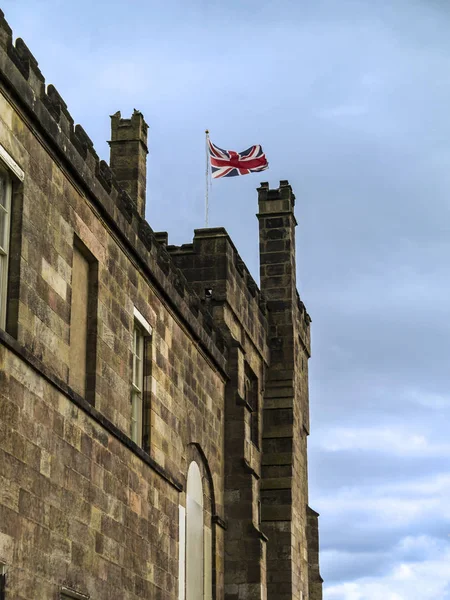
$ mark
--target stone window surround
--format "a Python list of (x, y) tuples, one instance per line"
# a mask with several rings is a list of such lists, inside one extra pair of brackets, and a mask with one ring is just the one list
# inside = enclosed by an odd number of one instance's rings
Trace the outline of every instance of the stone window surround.
[(145, 378), (149, 375), (148, 368), (148, 345), (152, 335), (152, 328), (145, 318), (136, 307), (133, 307), (134, 322), (133, 331), (132, 354), (131, 406), (131, 418), (130, 437), (139, 447), (143, 447), (144, 435), (144, 415), (145, 405), (144, 398), (146, 390), (145, 387)]
[(24, 172), (0, 143), (0, 174), (5, 178), (6, 184), (6, 190), (5, 203), (0, 209), (3, 213), (4, 219), (4, 239), (0, 241), (0, 248), (3, 243), (3, 247), (0, 251), (0, 326), (3, 330), (6, 326), (6, 315), (8, 276), (9, 249), (10, 239), (11, 217), (13, 197), (12, 189), (14, 176), (22, 183), (24, 179)]
[(260, 433), (260, 397), (259, 380), (257, 376), (253, 371), (247, 361), (245, 364), (245, 405), (250, 413), (250, 441), (259, 451), (260, 447), (260, 439), (259, 441)]
[[(74, 234), (73, 240), (74, 254), (73, 261), (75, 257), (75, 248), (88, 264), (87, 316), (87, 333), (85, 347), (86, 356), (85, 361), (86, 366), (85, 375), (85, 385), (84, 394), (81, 394), (90, 404), (95, 405), (96, 374), (98, 333), (97, 326), (98, 291), (99, 265), (97, 258), (91, 252), (87, 246), (77, 234)], [(73, 306), (71, 301), (71, 324)], [(80, 392), (71, 385), (75, 392)], [(72, 278), (74, 265), (72, 261)], [(70, 384), (70, 372), (69, 374), (69, 386)], [(73, 289), (72, 291), (72, 301), (73, 299)]]
[(131, 420), (130, 437), (138, 446), (142, 446), (143, 410), (144, 380), (144, 332), (135, 320), (133, 331), (133, 341), (132, 354), (133, 358), (132, 367), (131, 398)]
[(24, 180), (24, 172), (16, 162), (6, 150), (0, 142), (0, 161), (4, 163), (8, 170), (10, 170), (22, 183)]

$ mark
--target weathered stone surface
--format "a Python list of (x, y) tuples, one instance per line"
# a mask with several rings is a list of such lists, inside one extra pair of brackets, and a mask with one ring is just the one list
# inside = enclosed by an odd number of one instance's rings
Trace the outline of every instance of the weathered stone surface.
[[(112, 117), (111, 167), (100, 161), (84, 128), (75, 126), (65, 103), (53, 85), (47, 87), (35, 59), (21, 39), (12, 44), (12, 34), (0, 10), (0, 143), (26, 174), (22, 185), (15, 180), (6, 331), (0, 329), (0, 560), (8, 565), (7, 592), (14, 599), (56, 598), (62, 585), (99, 600), (153, 598), (172, 600), (179, 597), (179, 506), (186, 507), (186, 475), (191, 460), (198, 463), (204, 487), (204, 525), (211, 531), (213, 599), (220, 600), (300, 599), (321, 599), (316, 513), (307, 512), (306, 434), (309, 430), (307, 361), (310, 354), (309, 317), (295, 289), (294, 194), (286, 181), (273, 191), (264, 183), (259, 190), (261, 285), (260, 291), (224, 228), (195, 230), (194, 243), (170, 247), (166, 233), (155, 234), (144, 219), (147, 127), (140, 112), (125, 120), (118, 113)], [(137, 311), (151, 329), (144, 394), (144, 445), (139, 448), (130, 438), (132, 410), (131, 397), (133, 329)], [(89, 295), (74, 287), (74, 246), (88, 261)], [(74, 353), (73, 301), (88, 303), (82, 319), (87, 332)], [(86, 386), (74, 384), (74, 360), (84, 357)]]

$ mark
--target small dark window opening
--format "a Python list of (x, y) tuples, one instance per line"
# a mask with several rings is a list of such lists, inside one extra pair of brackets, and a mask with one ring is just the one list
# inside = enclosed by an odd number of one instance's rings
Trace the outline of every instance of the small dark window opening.
[(212, 299), (213, 292), (212, 288), (205, 288), (205, 299), (209, 300)]
[(259, 449), (259, 398), (258, 379), (247, 364), (245, 366), (245, 399), (251, 411), (250, 420), (250, 441)]
[(6, 600), (6, 575), (4, 571), (4, 567), (0, 566), (0, 600)]

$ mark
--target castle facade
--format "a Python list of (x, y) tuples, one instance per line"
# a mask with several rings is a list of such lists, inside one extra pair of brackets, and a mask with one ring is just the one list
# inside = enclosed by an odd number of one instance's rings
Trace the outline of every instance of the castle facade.
[(273, 190), (265, 182), (257, 189), (260, 248), (260, 290), (224, 228), (196, 229), (192, 244), (170, 246), (167, 234), (154, 232), (145, 219), (147, 124), (137, 110), (128, 120), (117, 113), (111, 117), (110, 164), (100, 161), (86, 132), (75, 123), (54, 86), (46, 86), (36, 60), (22, 40), (12, 41), (12, 33), (0, 10), (0, 598), (8, 600), (54, 600), (62, 598), (101, 600), (321, 600), (322, 589), (318, 557), (318, 515), (308, 506), (307, 439), (309, 434), (308, 361), (310, 354), (310, 318), (296, 290), (294, 193), (286, 180)]

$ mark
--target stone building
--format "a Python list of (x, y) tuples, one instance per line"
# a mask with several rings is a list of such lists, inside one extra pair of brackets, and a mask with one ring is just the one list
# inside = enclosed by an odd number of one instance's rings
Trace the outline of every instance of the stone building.
[(0, 11), (0, 598), (10, 600), (54, 600), (58, 598), (188, 600), (319, 600), (322, 596), (318, 559), (318, 515), (308, 507), (307, 471), (308, 401), (308, 359), (310, 355), (310, 318), (296, 291), (294, 193), (286, 180), (273, 190), (265, 182), (258, 188), (258, 215), (260, 231), (260, 290), (224, 228), (196, 229), (193, 242), (179, 247), (169, 245), (167, 233), (155, 233), (145, 219), (147, 125), (139, 111), (126, 120), (118, 113), (112, 116), (110, 165), (100, 161), (86, 132), (72, 120), (64, 101), (52, 85), (46, 86), (37, 62), (21, 39), (12, 42), (12, 32)]

